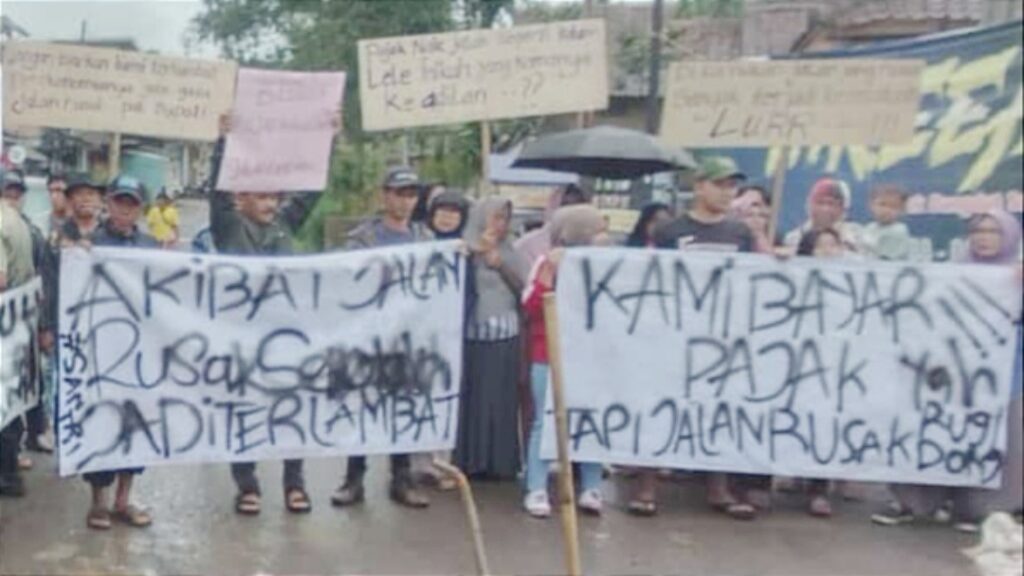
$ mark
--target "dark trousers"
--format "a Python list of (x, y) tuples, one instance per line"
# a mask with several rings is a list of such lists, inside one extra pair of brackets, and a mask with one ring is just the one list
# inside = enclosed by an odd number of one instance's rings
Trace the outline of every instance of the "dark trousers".
[(20, 476), (18, 465), (18, 458), (20, 451), (20, 446), (24, 428), (22, 418), (16, 418), (2, 430), (0, 430), (0, 477), (9, 478), (16, 478)]
[[(256, 462), (240, 462), (231, 464), (231, 472), (240, 493), (246, 494), (250, 493), (261, 494), (259, 483), (255, 473), (256, 467)], [(283, 483), (285, 492), (295, 489), (304, 490), (303, 460), (294, 459), (284, 461)]]
[(26, 429), (29, 441), (34, 443), (38, 437), (46, 432), (47, 428), (45, 411), (43, 405), (42, 399), (40, 399), (40, 403), (25, 413), (25, 418), (27, 425)]
[[(411, 479), (411, 463), (409, 454), (394, 454), (390, 456), (391, 465), (392, 481), (399, 480), (407, 481)], [(367, 468), (367, 460), (365, 456), (354, 456), (349, 458), (346, 473), (346, 482), (362, 482)]]
[(137, 475), (143, 472), (145, 468), (132, 468), (130, 469), (121, 469), (97, 472), (92, 472), (83, 474), (83, 479), (95, 488), (106, 488), (112, 486), (118, 474), (128, 474)]

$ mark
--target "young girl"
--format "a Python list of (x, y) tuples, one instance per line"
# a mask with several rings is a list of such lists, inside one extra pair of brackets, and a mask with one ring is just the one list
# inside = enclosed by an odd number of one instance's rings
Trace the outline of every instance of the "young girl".
[[(525, 510), (534, 517), (548, 517), (552, 511), (547, 490), (549, 465), (540, 458), (540, 450), (549, 373), (547, 345), (543, 303), (544, 295), (554, 290), (558, 265), (565, 248), (607, 244), (607, 223), (603, 215), (591, 205), (576, 205), (560, 208), (554, 213), (550, 227), (552, 249), (534, 264), (523, 297), (523, 305), (530, 325), (531, 390), (535, 414), (530, 429), (527, 456)], [(579, 466), (581, 492), (578, 499), (579, 509), (591, 514), (601, 514), (603, 499), (600, 489), (603, 468), (599, 464), (585, 463)]]
[[(797, 252), (797, 256), (812, 256), (818, 258), (841, 258), (844, 254), (844, 246), (840, 233), (832, 228), (825, 228), (820, 230), (813, 230), (804, 234), (799, 241)], [(810, 501), (808, 511), (812, 516), (823, 518), (831, 517), (833, 513), (832, 502), (829, 494), (830, 484), (828, 480), (813, 479), (806, 482), (807, 490), (810, 496)]]

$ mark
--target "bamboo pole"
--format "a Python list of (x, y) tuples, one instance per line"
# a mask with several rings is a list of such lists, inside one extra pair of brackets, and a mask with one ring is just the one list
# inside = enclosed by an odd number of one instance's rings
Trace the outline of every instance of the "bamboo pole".
[[(550, 383), (554, 405), (559, 466), (558, 482), (559, 486), (559, 501), (566, 557), (566, 568), (568, 576), (578, 576), (582, 574), (578, 535), (578, 525), (576, 511), (572, 466), (568, 451), (568, 424), (563, 389), (559, 331), (555, 294), (550, 293), (544, 296), (544, 312), (550, 371)], [(539, 408), (535, 417), (543, 417), (543, 408)]]
[(485, 120), (481, 122), (480, 139), (481, 184), (480, 187), (480, 196), (488, 196), (491, 190), (490, 181), (489, 160), (491, 153), (491, 125), (489, 121)]
[(458, 468), (436, 457), (433, 461), (433, 466), (455, 481), (465, 508), (466, 515), (470, 526), (472, 541), (479, 575), (484, 576), (491, 574), (485, 548), (478, 511), (469, 481), (463, 472)]
[(790, 150), (790, 146), (781, 146), (780, 156), (776, 164), (772, 180), (771, 197), (772, 199), (768, 233), (768, 240), (774, 245), (779, 225), (779, 219), (788, 165)]
[(111, 141), (109, 146), (108, 169), (110, 173), (109, 175), (108, 180), (115, 178), (119, 175), (120, 171), (121, 141), (121, 133), (117, 132), (112, 134)]

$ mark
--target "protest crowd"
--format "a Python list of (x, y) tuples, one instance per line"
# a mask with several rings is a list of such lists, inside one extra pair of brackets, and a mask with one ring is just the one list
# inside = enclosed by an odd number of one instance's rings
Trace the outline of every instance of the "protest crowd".
[[(553, 195), (544, 226), (517, 239), (511, 233), (512, 202), (498, 198), (475, 200), (441, 185), (427, 186), (410, 166), (390, 168), (381, 186), (381, 213), (350, 232), (346, 250), (456, 239), (463, 241), (469, 262), (465, 338), (465, 364), (457, 446), (449, 458), (472, 479), (523, 482), (525, 512), (537, 517), (550, 516), (549, 464), (540, 457), (541, 419), (533, 416), (547, 395), (548, 357), (542, 296), (553, 290), (563, 252), (574, 247), (611, 245), (605, 217), (591, 205), (589, 193), (573, 184)], [(640, 249), (678, 249), (769, 253), (781, 258), (799, 257), (897, 261), (906, 257), (909, 232), (900, 220), (907, 193), (894, 183), (875, 187), (870, 200), (873, 221), (857, 228), (845, 218), (850, 192), (843, 181), (823, 176), (807, 194), (807, 223), (777, 242), (766, 237), (770, 197), (763, 188), (746, 184), (747, 178), (728, 157), (705, 158), (696, 174), (693, 206), (677, 218), (664, 203), (647, 205), (624, 245)], [(147, 249), (174, 248), (173, 233), (161, 218), (178, 219), (165, 195), (147, 210), (148, 230), (162, 230), (163, 242), (143, 230), (143, 184), (125, 175), (103, 185), (82, 176), (49, 175), (48, 184), (53, 207), (51, 227), (46, 235), (22, 215), (23, 175), (7, 170), (3, 180), (3, 287), (14, 288), (39, 273), (44, 286), (38, 335), (42, 366), (53, 367), (55, 303), (61, 250), (74, 246), (115, 246)], [(210, 228), (216, 252), (239, 255), (292, 255), (291, 237), (315, 201), (309, 195), (210, 191)], [(947, 489), (894, 485), (892, 504), (871, 517), (879, 525), (898, 525), (929, 517), (947, 518), (962, 530), (976, 530), (979, 521), (995, 510), (1021, 514), (1021, 400), (1018, 387), (1008, 423), (1010, 445), (1002, 490)], [(832, 497), (857, 494), (855, 484), (822, 480), (707, 473), (707, 505), (736, 519), (748, 520), (771, 508), (773, 486), (807, 492), (809, 514), (824, 518), (833, 515)], [(32, 465), (25, 452), (53, 452), (51, 412), (45, 401), (4, 427), (0, 495), (22, 497), (29, 491), (19, 471)], [(974, 215), (965, 223), (969, 262), (997, 266), (1019, 267), (1021, 226), (1009, 213), (993, 211)], [(130, 502), (133, 480), (141, 468), (84, 474), (94, 493), (87, 517), (89, 527), (108, 529), (112, 519), (143, 527), (152, 521), (148, 512)], [(428, 458), (393, 455), (391, 496), (399, 504), (422, 509), (430, 505), (424, 483), (452, 488)], [(240, 514), (259, 514), (261, 490), (254, 463), (235, 463), (230, 468), (238, 487), (235, 508)], [(656, 514), (659, 469), (620, 470), (636, 477), (636, 492), (627, 504), (628, 512), (643, 516)], [(363, 502), (366, 457), (349, 457), (344, 479), (329, 501), (340, 508)], [(599, 464), (579, 464), (579, 508), (600, 515), (604, 507), (601, 488), (605, 471)], [(288, 510), (307, 513), (313, 504), (303, 485), (302, 460), (286, 461), (284, 485)], [(410, 220), (421, 198), (428, 203), (424, 222)], [(52, 371), (43, 370), (45, 397), (52, 397)], [(105, 492), (117, 482), (112, 509)]]
[[(82, 502), (82, 519), (91, 530), (104, 531), (117, 524), (145, 529), (167, 511), (145, 504), (135, 488), (162, 469), (118, 456), (147, 445), (140, 431), (148, 418), (120, 408), (119, 443), (86, 459), (72, 446), (84, 436), (73, 431), (69, 421), (83, 428), (110, 413), (97, 408), (82, 409), (67, 378), (75, 375), (78, 349), (68, 329), (77, 330), (84, 304), (65, 301), (70, 286), (69, 263), (94, 258), (158, 265), (186, 253), (193, 265), (244, 271), (246, 263), (272, 263), (260, 296), (247, 289), (243, 307), (253, 306), (248, 320), (260, 316), (261, 299), (286, 298), (294, 309), (318, 308), (321, 293), (343, 292), (344, 287), (323, 285), (318, 274), (309, 295), (295, 284), (274, 286), (274, 275), (311, 264), (307, 258), (366, 255), (366, 262), (391, 262), (381, 274), (381, 292), (361, 303), (362, 293), (332, 294), (351, 304), (345, 310), (379, 318), (384, 331), (395, 321), (385, 316), (399, 286), (404, 297), (428, 299), (416, 291), (434, 280), (412, 280), (414, 259), (403, 269), (402, 249), (433, 250), (427, 272), (450, 249), (459, 266), (461, 318), (451, 320), (459, 332), (437, 332), (461, 353), (458, 365), (440, 371), (458, 376), (452, 395), (458, 399), (449, 450), (359, 450), (354, 443), (341, 443), (318, 455), (337, 457), (339, 477), (333, 494), (313, 494), (306, 488), (303, 450), (260, 452), (250, 460), (232, 458), (213, 463), (233, 479), (236, 492), (223, 495), (225, 507), (244, 517), (261, 515), (267, 494), (281, 494), (286, 511), (304, 515), (323, 503), (341, 510), (367, 505), (366, 472), (384, 454), (390, 471), (388, 493), (395, 506), (428, 510), (436, 493), (456, 489), (457, 481), (440, 463), (451, 463), (473, 483), (514, 483), (521, 488), (521, 513), (540, 519), (551, 517), (556, 507), (552, 477), (561, 470), (543, 444), (554, 419), (548, 418), (558, 357), (573, 354), (572, 349), (552, 350), (550, 297), (571, 274), (580, 275), (592, 290), (588, 311), (605, 298), (623, 312), (633, 310), (628, 336), (640, 346), (659, 346), (642, 328), (659, 311), (640, 311), (652, 281), (661, 286), (663, 270), (674, 270), (676, 284), (698, 265), (732, 267), (734, 259), (777, 270), (789, 267), (836, 266), (854, 286), (854, 274), (896, 273), (913, 259), (913, 237), (904, 217), (915, 182), (874, 182), (868, 195), (869, 221), (852, 221), (850, 185), (838, 176), (822, 172), (807, 190), (787, 191), (805, 198), (806, 221), (783, 234), (778, 228), (771, 174), (747, 174), (731, 155), (712, 152), (698, 154), (694, 165), (683, 169), (692, 183), (692, 198), (684, 208), (654, 201), (644, 205), (629, 235), (614, 234), (589, 181), (564, 185), (550, 195), (541, 225), (529, 230), (516, 228), (513, 201), (501, 196), (467, 192), (421, 177), (416, 167), (397, 163), (388, 166), (379, 186), (378, 209), (349, 228), (339, 254), (305, 254), (295, 238), (312, 213), (323, 190), (275, 189), (273, 183), (253, 188), (223, 188), (219, 184), (242, 173), (232, 138), (245, 128), (245, 115), (232, 110), (218, 117), (218, 135), (202, 200), (208, 207), (209, 220), (190, 227), (205, 230), (195, 239), (181, 234), (188, 216), (167, 191), (152, 190), (138, 177), (124, 172), (102, 182), (85, 173), (46, 173), (51, 217), (44, 231), (25, 214), (26, 174), (9, 167), (2, 175), (0, 290), (10, 293), (38, 280), (39, 289), (18, 300), (5, 301), (6, 323), (33, 316), (31, 342), (18, 362), (17, 385), (3, 394), (32, 401), (0, 429), (0, 498), (46, 498), (23, 474), (34, 466), (34, 454), (59, 454), (62, 474), (79, 477), (90, 486), (91, 500)], [(670, 480), (684, 476), (700, 483), (708, 511), (739, 521), (754, 521), (771, 513), (779, 492), (801, 495), (808, 516), (823, 520), (842, 513), (841, 500), (863, 498), (865, 484), (856, 478), (844, 480), (842, 471), (820, 477), (749, 472), (753, 469), (769, 470), (771, 463), (733, 470), (727, 461), (719, 466), (668, 466), (659, 458), (664, 449), (641, 464), (577, 459), (572, 466), (578, 511), (599, 517), (613, 507), (640, 518), (659, 515), (666, 505), (659, 497), (676, 486)], [(941, 524), (975, 534), (988, 516), (1003, 512), (1019, 520), (1024, 502), (1024, 444), (1022, 438), (1021, 322), (1018, 307), (1010, 342), (1012, 364), (995, 368), (1012, 375), (1009, 404), (998, 420), (963, 424), (991, 430), (992, 446), (1005, 445), (994, 457), (1001, 480), (942, 485), (938, 481), (889, 483), (890, 500), (864, 521), (883, 527)], [(955, 262), (926, 264), (935, 267), (963, 265), (984, 275), (995, 269), (1017, 280), (1009, 290), (1019, 300), (991, 302), (991, 309), (1015, 310), (1021, 296), (1022, 227), (1018, 217), (1002, 209), (991, 209), (963, 218), (961, 237), (968, 249)], [(344, 367), (356, 351), (337, 365), (326, 359), (315, 377), (306, 378), (301, 391), (329, 403), (335, 386), (353, 386), (358, 369)], [(191, 372), (211, 381), (211, 360), (201, 356), (217, 345), (204, 340), (201, 353), (164, 352), (162, 379)], [(432, 362), (413, 335), (408, 355), (389, 368), (387, 358), (366, 369), (382, 380), (413, 377), (405, 365)], [(998, 330), (954, 291), (954, 310), (948, 312), (972, 339)], [(130, 310), (140, 326), (150, 317), (150, 300), (186, 305), (180, 293), (170, 294), (171, 278), (157, 282), (146, 267), (146, 309)], [(923, 388), (921, 394), (939, 394), (950, 374), (920, 369), (922, 386), (911, 372), (895, 373), (885, 387)], [(270, 411), (270, 434), (285, 428), (301, 434), (304, 447), (316, 442), (317, 403), (313, 400), (308, 431), (281, 416), (278, 396)], [(666, 262), (682, 254), (683, 264), (637, 275), (634, 266), (626, 279), (602, 254), (632, 262)], [(106, 277), (106, 296), (91, 295), (90, 307), (135, 300), (134, 287)], [(282, 459), (284, 472), (279, 492), (260, 476), (260, 462)], [(575, 448), (586, 442), (586, 412), (578, 408), (568, 418)], [(219, 310), (210, 302), (208, 326), (176, 326), (173, 331), (210, 331), (232, 307), (221, 302)], [(612, 449), (614, 434), (628, 425), (610, 426), (607, 411), (593, 446)], [(173, 419), (163, 421), (163, 448), (147, 463), (174, 457), (167, 430)], [(612, 502), (605, 493), (613, 478), (629, 487), (624, 501)], [(334, 108), (330, 121), (331, 150), (342, 132), (342, 116)], [(317, 339), (312, 329), (285, 334), (307, 344)], [(214, 433), (203, 416), (194, 416), (200, 427), (195, 438)], [(647, 413), (645, 424), (674, 405), (666, 401)], [(891, 309), (879, 314), (900, 316), (897, 280)], [(570, 381), (577, 398), (587, 393), (588, 381)], [(173, 400), (160, 399), (161, 419), (173, 413)], [(106, 267), (90, 263), (91, 278), (103, 281)], [(203, 309), (204, 279), (198, 276), (196, 308)], [(359, 272), (343, 272), (355, 283), (369, 274), (369, 264)], [(667, 292), (661, 291), (661, 315), (669, 319)], [(618, 382), (622, 390), (645, 390), (636, 382)], [(323, 380), (329, 383), (324, 395), (309, 382)], [(632, 282), (640, 288), (630, 293), (614, 282)], [(790, 383), (807, 377), (789, 366)], [(987, 469), (988, 456), (977, 454), (977, 469)], [(641, 421), (625, 420), (639, 439)], [(721, 383), (735, 372), (730, 355), (728, 372), (716, 379)], [(808, 299), (803, 283), (789, 292)], [(729, 284), (729, 291), (743, 292), (754, 287)], [(781, 277), (780, 271), (758, 277), (761, 282)], [(679, 358), (697, 348), (679, 346)], [(395, 388), (416, 387), (413, 382), (396, 382)], [(601, 371), (602, 357), (587, 360)], [(307, 406), (296, 401), (292, 418)], [(646, 377), (643, 364), (635, 374), (638, 381)], [(392, 429), (392, 446), (407, 446), (393, 439), (400, 434)], [(441, 410), (439, 397), (434, 397), (431, 410)], [(105, 338), (132, 340), (121, 332)], [(725, 338), (755, 338), (754, 332)], [(274, 372), (258, 359), (258, 370)], [(140, 385), (145, 371), (136, 367)], [(195, 271), (182, 269), (181, 278)], [(789, 307), (789, 316), (802, 312)], [(841, 291), (826, 283), (825, 290)], [(681, 454), (677, 437), (674, 452)]]

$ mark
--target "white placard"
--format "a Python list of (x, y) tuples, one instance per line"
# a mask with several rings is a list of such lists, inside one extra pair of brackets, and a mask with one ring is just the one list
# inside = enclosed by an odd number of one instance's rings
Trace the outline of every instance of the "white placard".
[(601, 18), (492, 29), (360, 40), (358, 44), (360, 100), (363, 129), (371, 131), (607, 109), (609, 97), (605, 24)]
[(39, 373), (30, 363), (37, 361), (36, 339), (41, 300), (41, 280), (37, 277), (23, 285), (0, 293), (0, 429), (36, 405), (39, 400), (37, 383), (33, 377)]
[[(629, 465), (875, 481), (971, 486), (998, 486), (1006, 447), (1007, 412), (1017, 343), (1016, 321), (1020, 315), (1020, 287), (1010, 267), (936, 264), (918, 265), (800, 258), (785, 262), (762, 256), (591, 249), (569, 252), (560, 270), (557, 295), (572, 459)], [(553, 425), (545, 425), (544, 453), (554, 455)]]
[(62, 254), (60, 334), (60, 474), (164, 464), (451, 450), (455, 442), (461, 369), (464, 260), (455, 243), (434, 243), (355, 252), (296, 257), (254, 258), (121, 249), (69, 250)]

